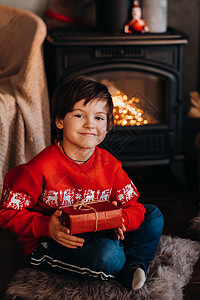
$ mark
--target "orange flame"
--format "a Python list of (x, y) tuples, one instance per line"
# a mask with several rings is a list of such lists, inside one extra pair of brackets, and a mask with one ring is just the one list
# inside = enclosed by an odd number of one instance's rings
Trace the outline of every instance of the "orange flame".
[(140, 125), (144, 125), (149, 124), (147, 120), (143, 118), (143, 110), (139, 108), (138, 109), (136, 105), (133, 104), (137, 104), (141, 101), (139, 100), (141, 99), (133, 97), (129, 100), (126, 94), (122, 95), (120, 91), (118, 89), (115, 94), (116, 95), (112, 95), (113, 102), (114, 106), (113, 112), (114, 122), (115, 125), (120, 125), (124, 126), (131, 125), (131, 126), (135, 125), (139, 126)]

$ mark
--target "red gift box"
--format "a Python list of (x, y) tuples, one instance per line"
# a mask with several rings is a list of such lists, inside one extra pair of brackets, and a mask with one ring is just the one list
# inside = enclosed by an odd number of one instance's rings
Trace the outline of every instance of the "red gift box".
[(62, 224), (70, 229), (70, 234), (75, 234), (94, 231), (104, 230), (122, 227), (122, 209), (114, 205), (109, 201), (99, 201), (95, 202), (89, 203), (84, 202), (80, 202), (72, 206), (60, 207), (62, 214), (60, 218)]

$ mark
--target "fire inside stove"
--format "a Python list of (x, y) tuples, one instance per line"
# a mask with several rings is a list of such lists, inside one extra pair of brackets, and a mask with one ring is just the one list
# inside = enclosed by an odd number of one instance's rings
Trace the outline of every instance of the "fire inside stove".
[(134, 96), (130, 98), (124, 93), (118, 89), (116, 87), (113, 83), (108, 81), (109, 80), (102, 80), (102, 84), (103, 83), (107, 86), (110, 93), (112, 97), (114, 107), (113, 112), (114, 121), (114, 125), (129, 126), (129, 125), (134, 126), (145, 125), (149, 123), (149, 121), (144, 116), (144, 112), (142, 108), (141, 107), (140, 99), (138, 97), (134, 97)]
[(140, 102), (139, 98), (132, 97), (131, 99), (128, 99), (127, 95), (122, 95), (122, 94), (118, 89), (113, 97), (113, 94), (112, 96), (114, 108), (113, 110), (114, 124), (117, 125), (127, 126), (130, 125), (135, 125), (139, 126), (140, 125), (144, 125), (148, 124), (148, 120), (144, 119), (143, 113), (144, 114), (143, 110), (139, 108), (137, 108), (137, 106)]

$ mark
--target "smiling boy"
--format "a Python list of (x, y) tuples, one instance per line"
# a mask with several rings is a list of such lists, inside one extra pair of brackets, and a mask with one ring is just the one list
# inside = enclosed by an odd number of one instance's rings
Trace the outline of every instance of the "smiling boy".
[[(121, 163), (109, 153), (97, 146), (102, 142), (107, 132), (113, 125), (113, 105), (111, 96), (106, 86), (89, 77), (80, 76), (65, 83), (57, 89), (53, 97), (52, 108), (52, 120), (59, 132), (59, 136), (53, 144), (45, 149), (27, 163), (14, 168), (5, 176), (4, 187), (1, 201), (0, 220), (0, 226), (11, 230), (17, 234), (19, 240), (23, 245), (28, 265), (41, 270), (81, 277), (88, 276), (96, 277), (106, 280), (110, 278), (114, 278), (127, 288), (136, 290), (142, 287), (145, 281), (145, 273), (151, 261), (154, 257), (160, 238), (163, 226), (163, 218), (161, 212), (153, 205), (143, 205), (137, 201), (139, 194), (134, 184), (122, 168)], [(58, 208), (63, 205), (68, 206), (83, 200), (90, 203), (95, 200), (108, 200), (122, 208), (123, 223), (122, 228), (74, 235), (70, 234), (70, 229), (62, 226), (59, 219), (62, 213)]]
[(57, 119), (55, 123), (58, 128), (63, 130), (63, 138), (60, 145), (65, 154), (66, 155), (73, 160), (80, 163), (84, 163), (91, 157), (94, 152), (96, 145), (100, 144), (104, 139), (107, 132), (107, 110), (106, 103), (97, 99), (92, 101), (85, 105), (85, 100), (81, 100), (74, 105), (73, 109), (70, 113), (66, 114), (65, 118), (62, 120)]

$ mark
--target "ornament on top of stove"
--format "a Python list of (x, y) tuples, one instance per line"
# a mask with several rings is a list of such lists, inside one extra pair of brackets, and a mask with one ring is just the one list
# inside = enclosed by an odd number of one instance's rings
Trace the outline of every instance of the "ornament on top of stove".
[(130, 21), (125, 25), (124, 30), (125, 33), (140, 32), (148, 32), (149, 30), (149, 29), (145, 21), (141, 18), (142, 14), (141, 9), (138, 4), (138, 1), (133, 1), (132, 16), (133, 17), (131, 21)]

